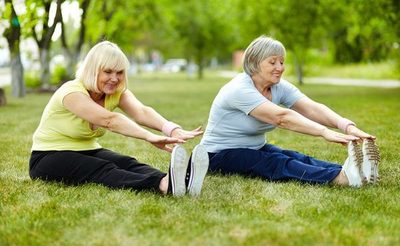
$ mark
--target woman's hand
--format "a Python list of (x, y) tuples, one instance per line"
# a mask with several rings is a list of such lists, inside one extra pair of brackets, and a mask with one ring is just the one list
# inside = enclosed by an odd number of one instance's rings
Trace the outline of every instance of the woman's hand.
[(322, 133), (321, 136), (326, 140), (332, 142), (339, 143), (343, 145), (345, 145), (350, 141), (357, 140), (360, 138), (356, 136), (343, 134), (329, 129), (327, 128), (325, 128)]
[(170, 152), (172, 152), (173, 147), (167, 145), (172, 144), (176, 144), (185, 143), (185, 140), (172, 137), (162, 136), (153, 134), (145, 140), (147, 141), (154, 145), (156, 147), (163, 150)]
[(201, 129), (202, 127), (200, 126), (195, 129), (190, 131), (189, 131), (179, 128), (174, 129), (172, 132), (171, 137), (177, 138), (179, 139), (186, 140), (191, 139), (204, 133), (203, 132)]
[(346, 132), (347, 134), (355, 136), (360, 138), (363, 139), (367, 138), (376, 139), (376, 137), (369, 134), (359, 129), (355, 126), (353, 125), (349, 125), (346, 130)]

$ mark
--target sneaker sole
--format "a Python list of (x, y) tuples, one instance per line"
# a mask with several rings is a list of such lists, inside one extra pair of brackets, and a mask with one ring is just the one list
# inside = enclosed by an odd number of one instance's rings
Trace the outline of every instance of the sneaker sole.
[(204, 179), (208, 169), (209, 163), (208, 153), (207, 152), (204, 146), (200, 145), (197, 145), (193, 150), (192, 158), (191, 160), (190, 177), (188, 185), (188, 192), (190, 196), (192, 196), (196, 197), (200, 195)]
[(171, 188), (173, 196), (181, 196), (185, 195), (186, 191), (185, 179), (187, 166), (188, 162), (188, 157), (186, 151), (182, 146), (178, 145), (174, 147), (174, 148), (171, 155), (170, 176), (171, 182), (170, 182), (172, 186)]
[(363, 151), (364, 149), (364, 154), (368, 160), (368, 161), (372, 162), (371, 169), (371, 175), (370, 179), (373, 184), (376, 184), (379, 180), (379, 175), (378, 170), (380, 159), (380, 154), (378, 146), (376, 145), (374, 140), (372, 139), (365, 139), (364, 142), (364, 146)]
[(356, 161), (356, 165), (358, 169), (362, 180), (362, 184), (363, 184), (367, 183), (367, 179), (365, 177), (362, 166), (363, 164), (363, 154), (361, 145), (356, 141), (352, 141), (352, 144), (354, 148), (356, 157), (355, 159)]
[(366, 181), (367, 180), (363, 179), (364, 176), (362, 172), (362, 166), (363, 158), (361, 146), (355, 141), (351, 141), (348, 145), (348, 160), (347, 158), (343, 167), (344, 170), (347, 177), (349, 181), (350, 186), (357, 187), (361, 187)]

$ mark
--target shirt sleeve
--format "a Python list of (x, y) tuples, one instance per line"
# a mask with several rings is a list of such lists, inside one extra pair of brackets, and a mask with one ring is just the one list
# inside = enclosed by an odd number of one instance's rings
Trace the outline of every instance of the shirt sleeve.
[(58, 104), (63, 105), (63, 101), (65, 97), (66, 96), (71, 93), (76, 92), (81, 92), (87, 95), (89, 95), (89, 94), (83, 87), (83, 86), (76, 83), (74, 82), (76, 81), (70, 81), (65, 83), (55, 92), (54, 97)]
[(248, 114), (255, 108), (266, 101), (268, 100), (260, 94), (255, 88), (242, 86), (237, 86), (239, 87), (234, 87), (226, 96), (227, 104), (233, 108), (237, 109), (245, 113), (246, 114)]
[(290, 108), (301, 98), (305, 96), (297, 87), (285, 80), (282, 80), (279, 84), (279, 92), (280, 98), (279, 103), (283, 105), (288, 108)]

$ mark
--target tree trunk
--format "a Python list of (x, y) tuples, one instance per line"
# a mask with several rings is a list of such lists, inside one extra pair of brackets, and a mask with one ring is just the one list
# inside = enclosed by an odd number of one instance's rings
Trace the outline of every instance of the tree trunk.
[(203, 72), (204, 68), (202, 63), (200, 63), (198, 67), (198, 72), (197, 70), (198, 74), (198, 78), (200, 81), (203, 77)]
[(69, 46), (67, 42), (65, 29), (63, 19), (62, 13), (60, 13), (61, 25), (61, 42), (64, 56), (66, 59), (66, 70), (68, 79), (73, 79), (77, 63), (80, 56), (82, 47), (84, 43), (85, 36), (86, 30), (86, 26), (85, 22), (87, 15), (87, 10), (90, 4), (91, 0), (84, 0), (80, 3), (80, 7), (82, 12), (80, 23), (79, 37), (77, 43), (74, 45)]
[(49, 50), (47, 49), (42, 49), (41, 48), (40, 53), (41, 72), (40, 78), (42, 85), (42, 89), (46, 90), (49, 89), (50, 89), (50, 63)]
[(301, 63), (302, 62), (300, 62), (296, 64), (296, 71), (299, 84), (302, 85), (304, 84), (303, 77), (303, 67)]
[(1, 88), (0, 89), (0, 106), (5, 106), (6, 104), (6, 98), (4, 90)]
[(303, 62), (296, 54), (295, 57), (295, 70), (299, 84), (302, 85), (304, 84), (303, 79), (303, 73), (304, 75), (303, 66)]
[(62, 22), (62, 18), (61, 5), (64, 0), (57, 0), (56, 12), (52, 26), (48, 26), (49, 17), (50, 9), (52, 1), (46, 1), (42, 4), (44, 4), (44, 15), (41, 38), (39, 40), (39, 36), (36, 32), (36, 28), (32, 27), (32, 35), (38, 46), (39, 50), (39, 54), (41, 66), (41, 71), (40, 78), (43, 91), (44, 90), (50, 90), (50, 80), (51, 76), (50, 71), (50, 52), (52, 40), (51, 39), (54, 33), (57, 23)]
[(20, 54), (21, 53), (16, 53), (18, 54), (12, 54), (11, 57), (11, 75), (12, 95), (15, 97), (24, 97), (26, 93), (25, 87), (24, 76), (24, 70), (21, 59)]
[[(16, 97), (25, 97), (24, 71), (20, 55), (20, 46), (21, 28), (19, 20), (14, 8), (14, 6), (11, 0), (6, 0), (6, 4), (10, 4), (11, 8), (10, 25), (5, 31), (3, 35), (6, 37), (8, 43), (10, 55), (11, 69), (11, 75), (12, 95)], [(5, 102), (5, 96), (3, 92), (3, 99), (0, 99), (0, 104)]]
[[(65, 60), (66, 58), (65, 64), (66, 72), (68, 77), (72, 77), (74, 73), (75, 70), (74, 69), (76, 64), (74, 60), (73, 61), (73, 56), (69, 50), (65, 47), (62, 48), (62, 49)], [(62, 82), (61, 80), (60, 83)]]
[(204, 65), (204, 58), (202, 49), (200, 46), (197, 51), (197, 55), (196, 59), (198, 64), (198, 67), (197, 76), (199, 80), (203, 79)]

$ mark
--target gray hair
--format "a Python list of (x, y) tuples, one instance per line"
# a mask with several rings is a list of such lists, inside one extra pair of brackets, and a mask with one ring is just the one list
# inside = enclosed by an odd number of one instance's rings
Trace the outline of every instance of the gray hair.
[(245, 50), (243, 61), (243, 68), (246, 73), (251, 76), (259, 71), (259, 66), (262, 61), (271, 56), (285, 56), (286, 54), (285, 48), (281, 42), (272, 38), (262, 35), (251, 42), (249, 46)]
[(124, 80), (119, 85), (117, 89), (118, 92), (125, 90), (127, 86), (127, 80), (128, 82), (127, 74), (129, 66), (129, 62), (127, 58), (120, 48), (114, 43), (107, 41), (102, 41), (91, 48), (84, 60), (82, 64), (79, 68), (76, 74), (76, 78), (82, 83), (87, 90), (98, 93), (100, 92), (98, 88), (97, 78), (100, 70), (110, 69), (115, 70), (120, 70), (124, 71)]

